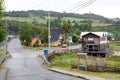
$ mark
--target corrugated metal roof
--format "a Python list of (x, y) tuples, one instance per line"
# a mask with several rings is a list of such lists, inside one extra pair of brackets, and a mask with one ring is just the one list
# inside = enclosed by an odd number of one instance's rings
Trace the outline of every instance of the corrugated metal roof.
[(108, 32), (81, 32), (80, 38), (81, 37), (82, 39), (82, 35), (83, 36), (90, 33), (94, 34), (101, 37), (109, 35), (108, 34)]

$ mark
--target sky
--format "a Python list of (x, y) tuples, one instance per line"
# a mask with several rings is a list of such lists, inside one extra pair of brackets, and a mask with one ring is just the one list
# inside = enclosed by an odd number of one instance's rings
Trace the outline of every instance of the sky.
[[(44, 10), (51, 11), (64, 12), (77, 13), (81, 14), (85, 13), (89, 13), (90, 12), (96, 14), (101, 15), (108, 18), (115, 18), (119, 17), (120, 19), (120, 0), (94, 0), (92, 1), (95, 1), (95, 2), (88, 6), (83, 8), (83, 7), (79, 9), (78, 9), (79, 7), (77, 6), (81, 5), (81, 4), (86, 2), (90, 0), (5, 0), (5, 3), (6, 11), (11, 11), (15, 10), (13, 11), (30, 10)], [(74, 10), (74, 7), (78, 7), (76, 8)]]

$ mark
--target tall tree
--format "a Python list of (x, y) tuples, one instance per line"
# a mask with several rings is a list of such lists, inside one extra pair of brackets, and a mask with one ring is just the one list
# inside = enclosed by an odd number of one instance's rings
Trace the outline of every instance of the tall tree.
[(31, 36), (32, 36), (31, 32), (32, 34), (32, 29), (30, 25), (31, 24), (25, 23), (24, 23), (20, 25), (19, 30), (19, 37), (22, 43), (26, 45), (27, 46), (29, 46), (31, 41)]
[(43, 27), (41, 33), (41, 35), (46, 43), (48, 43), (48, 28), (47, 27)]
[(7, 37), (7, 32), (1, 27), (2, 25), (2, 18), (1, 20), (4, 8), (3, 3), (4, 5), (4, 0), (0, 0), (0, 41), (1, 43), (4, 39), (5, 41), (6, 35)]
[(66, 21), (68, 22), (65, 21), (63, 22), (62, 27), (63, 31), (65, 35), (65, 40), (67, 40), (68, 32), (69, 34), (72, 28), (72, 26), (70, 20)]
[(5, 39), (7, 35), (7, 33), (4, 29), (0, 28), (0, 41), (1, 43), (4, 39), (5, 41)]

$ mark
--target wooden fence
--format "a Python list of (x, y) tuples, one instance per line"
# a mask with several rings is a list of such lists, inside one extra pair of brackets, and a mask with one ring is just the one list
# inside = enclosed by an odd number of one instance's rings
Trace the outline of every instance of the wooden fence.
[(52, 52), (46, 55), (46, 57), (50, 57), (56, 54), (62, 54), (70, 52), (78, 52), (79, 50), (79, 48), (73, 49), (69, 49), (65, 48), (67, 49), (55, 50)]

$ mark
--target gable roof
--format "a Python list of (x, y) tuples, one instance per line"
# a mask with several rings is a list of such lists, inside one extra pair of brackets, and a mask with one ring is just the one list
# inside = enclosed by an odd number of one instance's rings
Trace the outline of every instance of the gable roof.
[(90, 33), (94, 34), (95, 35), (101, 37), (109, 35), (108, 34), (108, 32), (81, 32), (80, 38), (83, 38), (81, 37)]
[(50, 39), (51, 42), (58, 41), (60, 34), (62, 34), (62, 29), (52, 29), (50, 30), (51, 32), (51, 41)]

